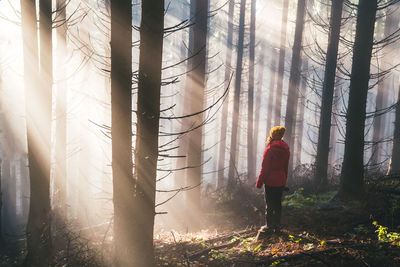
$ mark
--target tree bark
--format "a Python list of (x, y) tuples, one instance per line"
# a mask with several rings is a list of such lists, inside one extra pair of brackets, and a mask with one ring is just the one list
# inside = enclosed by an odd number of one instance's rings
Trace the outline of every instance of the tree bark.
[(156, 179), (158, 152), (158, 142), (160, 107), (160, 98), (161, 76), (163, 41), (164, 19), (164, 0), (149, 0), (142, 2), (142, 10), (140, 32), (139, 78), (138, 83), (137, 110), (136, 144), (135, 157), (136, 192), (135, 197), (135, 218), (132, 224), (135, 231), (134, 241), (135, 249), (133, 253), (134, 264), (130, 266), (154, 266), (153, 232), (155, 211), (155, 199)]
[(282, 97), (283, 85), (285, 62), (286, 40), (286, 36), (288, 16), (289, 4), (289, 0), (284, 0), (282, 4), (283, 6), (282, 10), (281, 33), (278, 68), (278, 75), (276, 91), (275, 112), (274, 111), (275, 117), (274, 125), (279, 126), (281, 123), (281, 115)]
[(330, 23), (330, 28), (327, 51), (322, 96), (322, 100), (320, 118), (320, 122), (318, 140), (316, 162), (316, 170), (314, 180), (317, 187), (325, 187), (327, 184), (329, 148), (330, 134), (331, 130), (332, 108), (337, 62), (338, 49), (340, 34), (341, 23), (343, 4), (343, 0), (332, 0)]
[(389, 165), (388, 174), (388, 175), (400, 173), (400, 85), (399, 83), (398, 93), (398, 97), (395, 112), (394, 132), (393, 136), (392, 147), (392, 152)]
[(66, 88), (66, 55), (67, 51), (66, 42), (67, 34), (66, 11), (66, 0), (57, 0), (57, 19), (59, 22), (57, 29), (57, 42), (58, 62), (57, 66), (58, 72), (58, 79), (56, 95), (56, 148), (55, 155), (56, 159), (55, 176), (55, 192), (56, 220), (56, 224), (59, 225), (67, 219), (66, 202), (67, 185), (66, 180), (66, 160), (67, 152), (66, 148), (67, 144), (66, 135), (67, 131), (66, 126), (66, 103), (67, 99)]
[(1, 169), (1, 176), (3, 184), (2, 185), (3, 192), (2, 195), (2, 199), (4, 203), (3, 210), (3, 215), (2, 221), (3, 229), (4, 233), (6, 233), (10, 234), (8, 230), (9, 230), (8, 227), (10, 223), (9, 221), (10, 211), (9, 212), (10, 206), (9, 200), (10, 196), (9, 186), (10, 176), (10, 161), (5, 157), (0, 161), (2, 162)]
[[(262, 44), (260, 50), (262, 51), (260, 57), (261, 57), (258, 66), (258, 84), (256, 94), (255, 113), (255, 117), (254, 122), (255, 120), (254, 131), (254, 152), (257, 156), (258, 154), (258, 149), (259, 127), (260, 117), (261, 101), (263, 89), (263, 85), (264, 63), (264, 47)], [(267, 117), (268, 120), (272, 120), (272, 114), (268, 114)], [(271, 109), (272, 111), (272, 107), (271, 105)], [(254, 161), (257, 162), (257, 160)]]
[[(382, 152), (381, 152), (383, 144), (379, 143), (382, 139), (385, 131), (383, 126), (387, 113), (382, 114), (376, 114), (373, 125), (373, 140), (371, 165), (374, 169), (378, 170), (380, 169), (381, 157)], [(386, 13), (386, 19), (384, 24), (384, 28), (383, 32), (382, 39), (386, 38), (391, 35), (394, 31), (398, 30), (399, 20), (400, 13), (396, 9), (396, 12), (388, 9)], [(388, 75), (379, 82), (377, 91), (376, 100), (376, 106), (375, 110), (379, 113), (384, 107), (384, 103), (387, 102), (388, 94), (385, 90), (388, 90), (390, 86), (390, 79), (388, 79)], [(388, 48), (384, 48), (379, 71), (385, 71), (389, 69), (391, 64), (394, 61), (388, 56), (390, 52)], [(399, 4), (397, 4), (397, 8), (399, 8)]]
[[(2, 161), (4, 161), (0, 159), (0, 249), (2, 249), (4, 244), (3, 229), (3, 224), (4, 212), (2, 212), (3, 206), (3, 193), (2, 193), (4, 189), (3, 190), (2, 175)], [(0, 78), (0, 83), (1, 83), (1, 79)], [(1, 84), (0, 85), (1, 87)]]
[[(294, 161), (296, 165), (297, 166), (301, 165), (302, 143), (304, 123), (304, 117), (305, 97), (307, 89), (307, 79), (306, 77), (302, 77), (301, 82), (301, 89), (300, 89), (302, 94), (298, 102), (299, 109), (298, 116), (297, 127), (298, 127), (297, 131), (296, 148), (295, 150), (296, 154), (295, 156), (296, 160)], [(306, 58), (303, 63), (303, 73), (308, 73), (308, 61)]]
[[(4, 193), (3, 197), (4, 201), (4, 224), (3, 224), (5, 232), (10, 235), (14, 235), (16, 228), (15, 229), (16, 223), (16, 184), (15, 167), (12, 155), (8, 155), (9, 159), (2, 160), (2, 175), (4, 183)], [(12, 137), (10, 136), (6, 136), (7, 139)]]
[(22, 200), (21, 204), (22, 214), (22, 220), (24, 224), (27, 222), (29, 207), (29, 190), (30, 186), (29, 177), (28, 167), (26, 154), (23, 154), (20, 161), (21, 179), (21, 187)]
[[(296, 23), (295, 34), (292, 53), (292, 57), (287, 101), (286, 110), (285, 123), (286, 129), (285, 138), (288, 142), (292, 153), (294, 156), (294, 141), (297, 110), (298, 94), (298, 90), (300, 81), (301, 67), (301, 59), (302, 41), (304, 25), (306, 2), (305, 0), (298, 0), (297, 8)], [(291, 177), (290, 173), (293, 169), (293, 155), (289, 161), (289, 180)]]
[(360, 0), (358, 6), (356, 33), (353, 51), (352, 68), (350, 84), (349, 98), (347, 112), (344, 159), (342, 166), (339, 196), (345, 197), (351, 197), (356, 198), (361, 196), (363, 192), (364, 172), (363, 158), (364, 152), (364, 135), (366, 112), (366, 106), (370, 73), (371, 56), (373, 47), (374, 28), (375, 24), (377, 7), (377, 0)]
[[(188, 75), (190, 92), (190, 114), (193, 114), (202, 110), (205, 99), (205, 90), (206, 82), (205, 77), (206, 67), (207, 33), (208, 0), (195, 0), (195, 13), (193, 33), (193, 51), (195, 54), (191, 63), (191, 71)], [(195, 217), (199, 216), (201, 197), (201, 180), (202, 147), (203, 127), (199, 127), (203, 122), (203, 113), (198, 114), (198, 115), (190, 117), (190, 125), (197, 127), (188, 134), (188, 151), (187, 164), (189, 167), (186, 172), (187, 184), (189, 186), (196, 186), (195, 188), (187, 192), (188, 207), (195, 216)]]
[(130, 0), (123, 0), (119, 1), (111, 1), (111, 122), (112, 156), (113, 192), (114, 214), (114, 228), (115, 262), (115, 266), (142, 266), (134, 264), (141, 259), (145, 258), (147, 254), (141, 254), (140, 247), (146, 245), (146, 239), (140, 246), (138, 241), (137, 231), (134, 227), (135, 222), (144, 215), (135, 214), (134, 204), (135, 206), (134, 191), (133, 166), (132, 159), (132, 46), (132, 5)]
[(253, 127), (254, 113), (254, 72), (255, 64), (254, 66), (255, 58), (255, 46), (256, 24), (256, 0), (251, 0), (250, 37), (249, 50), (249, 75), (248, 98), (247, 135), (247, 162), (248, 174), (247, 181), (249, 185), (255, 184), (256, 178), (255, 171), (256, 165), (254, 151)]
[[(218, 189), (222, 188), (224, 181), (225, 161), (226, 143), (227, 121), (227, 117), (229, 105), (229, 93), (224, 102), (222, 111), (221, 122), (221, 130), (219, 151), (218, 168), (218, 176), (217, 187)], [(229, 1), (228, 18), (228, 22), (227, 39), (226, 48), (225, 69), (225, 73), (224, 80), (225, 78), (224, 88), (226, 89), (229, 85), (231, 73), (232, 63), (231, 65), (232, 54), (233, 44), (232, 46), (233, 38), (233, 27), (234, 7), (235, 1), (231, 0)]]
[(274, 111), (273, 109), (276, 98), (277, 98), (276, 93), (275, 87), (276, 71), (276, 55), (275, 48), (272, 48), (271, 58), (270, 67), (270, 81), (268, 89), (268, 99), (267, 114), (266, 133), (266, 137), (269, 137), (271, 128), (273, 127), (272, 124), (273, 115)]
[[(48, 0), (40, 0), (39, 4), (40, 48), (40, 77), (38, 69), (38, 49), (36, 15), (35, 1), (21, 1), (21, 8), (24, 48), (24, 80), (26, 96), (26, 108), (29, 164), (30, 182), (30, 204), (27, 228), (27, 251), (26, 264), (30, 266), (46, 266), (50, 264), (51, 254), (50, 200), (50, 145), (52, 97), (52, 1)], [(38, 80), (38, 75), (40, 78), (40, 83)]]
[[(177, 170), (174, 175), (174, 183), (176, 188), (183, 188), (185, 185), (185, 179), (187, 163), (188, 141), (188, 134), (184, 134), (179, 137), (179, 142), (178, 155), (183, 157), (178, 158), (176, 164), (176, 168)], [(186, 115), (190, 114), (190, 80), (187, 76), (185, 86), (184, 86), (182, 115)], [(187, 71), (190, 72), (193, 64), (191, 63), (194, 59), (192, 56), (194, 55), (193, 46), (193, 27), (189, 28), (188, 52), (187, 56), (189, 57), (187, 65)], [(186, 132), (191, 126), (189, 120), (185, 117), (181, 122), (180, 132)], [(189, 16), (191, 20), (194, 20), (195, 14), (195, 4), (196, 0), (190, 0), (190, 9)], [(192, 25), (195, 21), (191, 21)]]
[(246, 0), (241, 0), (240, 8), (239, 31), (238, 35), (237, 56), (237, 61), (235, 77), (234, 105), (233, 110), (231, 142), (230, 151), (229, 169), (228, 180), (228, 190), (232, 191), (233, 188), (236, 182), (236, 170), (236, 155), (238, 132), (239, 121), (239, 117), (240, 95), (241, 87), (243, 56), (244, 31), (245, 17)]

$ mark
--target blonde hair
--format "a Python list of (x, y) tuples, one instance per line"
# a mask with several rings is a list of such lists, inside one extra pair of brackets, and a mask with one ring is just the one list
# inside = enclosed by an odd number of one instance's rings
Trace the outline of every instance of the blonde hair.
[(272, 128), (270, 132), (270, 137), (275, 140), (279, 140), (283, 137), (286, 130), (286, 128), (282, 126), (276, 126)]

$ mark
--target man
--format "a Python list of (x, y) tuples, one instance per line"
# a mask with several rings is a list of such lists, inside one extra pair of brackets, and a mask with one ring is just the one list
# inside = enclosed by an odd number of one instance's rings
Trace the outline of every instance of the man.
[(265, 187), (266, 215), (266, 220), (267, 224), (261, 229), (268, 231), (279, 232), (280, 230), (281, 213), (282, 205), (281, 206), (282, 194), (287, 180), (288, 166), (290, 153), (288, 144), (282, 140), (282, 138), (285, 132), (285, 127), (279, 126), (274, 126), (270, 132), (270, 136), (267, 141), (267, 147), (264, 152), (261, 171), (258, 178), (256, 185), (257, 188), (261, 188), (264, 183)]

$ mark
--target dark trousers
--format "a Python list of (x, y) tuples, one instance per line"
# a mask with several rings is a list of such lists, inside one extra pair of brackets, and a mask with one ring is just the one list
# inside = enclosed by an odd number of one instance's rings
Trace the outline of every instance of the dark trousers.
[(283, 186), (279, 187), (273, 187), (265, 185), (265, 190), (266, 212), (266, 220), (268, 228), (278, 228), (280, 227), (281, 215), (282, 205), (281, 203), (283, 190), (284, 188)]

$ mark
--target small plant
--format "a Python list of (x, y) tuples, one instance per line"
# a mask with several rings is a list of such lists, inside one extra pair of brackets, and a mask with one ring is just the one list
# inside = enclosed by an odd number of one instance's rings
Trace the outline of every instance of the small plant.
[(281, 203), (284, 205), (289, 207), (293, 207), (300, 208), (306, 206), (314, 205), (317, 201), (317, 199), (316, 195), (304, 196), (303, 194), (304, 188), (298, 188), (293, 194), (285, 196), (285, 200)]
[(376, 232), (378, 236), (378, 240), (381, 242), (384, 242), (391, 243), (400, 247), (400, 233), (396, 232), (388, 232), (388, 228), (378, 224), (375, 220), (372, 224), (377, 228), (375, 232)]
[(302, 239), (301, 237), (296, 237), (292, 235), (289, 235), (289, 240), (295, 243), (299, 243)]
[(270, 265), (273, 266), (278, 265), (280, 262), (281, 261), (277, 260), (275, 261)]
[(223, 253), (218, 250), (216, 250), (212, 249), (210, 252), (210, 257), (209, 259), (210, 261), (215, 260), (225, 260), (229, 259), (229, 255), (225, 253)]

